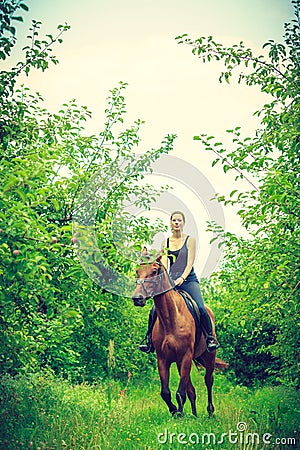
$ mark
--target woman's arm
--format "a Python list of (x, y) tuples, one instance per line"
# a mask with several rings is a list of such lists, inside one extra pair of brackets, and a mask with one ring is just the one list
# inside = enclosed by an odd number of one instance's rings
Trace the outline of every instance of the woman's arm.
[(161, 250), (162, 256), (161, 261), (165, 268), (168, 269), (168, 261), (169, 263), (167, 255), (165, 251), (165, 241), (163, 241), (161, 246)]

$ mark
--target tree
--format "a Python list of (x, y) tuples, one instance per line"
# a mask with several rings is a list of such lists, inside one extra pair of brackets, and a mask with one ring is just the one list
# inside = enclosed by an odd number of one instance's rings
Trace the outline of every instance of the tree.
[[(0, 323), (2, 331), (0, 341), (0, 372), (16, 373), (37, 370), (46, 367), (73, 380), (94, 380), (107, 375), (107, 348), (110, 340), (115, 339), (116, 374), (127, 374), (127, 370), (140, 370), (139, 355), (134, 355), (129, 365), (128, 355), (132, 353), (134, 342), (131, 334), (139, 328), (142, 317), (138, 318), (132, 313), (133, 306), (129, 300), (121, 299), (92, 281), (84, 271), (77, 257), (76, 247), (78, 239), (72, 235), (76, 199), (83, 188), (93, 179), (95, 192), (100, 189), (105, 194), (95, 217), (94, 229), (98, 245), (108, 264), (125, 274), (132, 274), (134, 261), (115, 247), (111, 222), (122, 210), (124, 203), (133, 196), (137, 204), (146, 208), (155, 192), (151, 187), (141, 188), (140, 182), (158, 156), (171, 150), (175, 135), (167, 135), (158, 149), (151, 149), (138, 159), (133, 152), (140, 142), (139, 132), (143, 122), (139, 119), (126, 129), (123, 125), (126, 108), (124, 93), (127, 84), (122, 82), (108, 93), (105, 127), (96, 135), (85, 135), (84, 122), (92, 115), (86, 107), (79, 107), (74, 100), (63, 105), (59, 113), (49, 113), (43, 106), (40, 94), (32, 94), (25, 86), (17, 87), (17, 77), (24, 70), (28, 75), (32, 69), (46, 70), (51, 62), (58, 63), (52, 52), (53, 43), (62, 43), (62, 34), (69, 29), (68, 25), (59, 26), (56, 37), (50, 35), (45, 39), (39, 37), (40, 22), (34, 21), (30, 30), (30, 44), (24, 48), (24, 59), (9, 71), (1, 71), (1, 116), (0, 177), (2, 189), (0, 195)], [(15, 29), (10, 25), (18, 8), (28, 10), (25, 4), (11, 0), (1, 4), (1, 13), (5, 25), (0, 30), (0, 41), (6, 45), (1, 55), (2, 59), (8, 57), (15, 42)], [(136, 219), (126, 215), (122, 222), (136, 249), (149, 240), (159, 227), (160, 223), (152, 225), (144, 218)], [(112, 183), (111, 172), (113, 166), (116, 183)]]
[[(299, 322), (299, 287), (300, 283), (299, 246), (299, 173), (300, 165), (299, 112), (299, 83), (300, 79), (299, 60), (300, 37), (299, 26), (299, 0), (294, 0), (295, 19), (284, 25), (284, 43), (277, 43), (271, 39), (263, 45), (264, 54), (257, 56), (241, 42), (229, 48), (215, 42), (211, 36), (193, 40), (186, 35), (178, 36), (178, 42), (191, 46), (193, 54), (206, 62), (214, 60), (223, 62), (225, 68), (220, 77), (220, 82), (230, 82), (237, 73), (237, 81), (248, 86), (258, 86), (271, 100), (255, 113), (260, 119), (261, 126), (252, 138), (243, 138), (240, 126), (228, 131), (232, 136), (234, 150), (228, 150), (212, 136), (201, 134), (195, 137), (205, 149), (216, 154), (214, 165), (221, 161), (224, 172), (232, 171), (249, 182), (250, 190), (245, 192), (232, 191), (229, 198), (218, 194), (217, 200), (226, 204), (238, 204), (240, 208), (238, 213), (251, 236), (248, 240), (240, 238), (215, 227), (215, 231), (222, 235), (226, 249), (226, 254), (221, 271), (213, 276), (210, 294), (217, 299), (221, 317), (219, 326), (222, 331), (227, 356), (236, 362), (239, 357), (232, 347), (232, 341), (242, 349), (247, 339), (249, 345), (245, 353), (241, 350), (240, 358), (251, 364), (260, 354), (260, 361), (267, 360), (261, 375), (268, 369), (279, 380), (287, 380), (299, 386), (298, 342), (300, 337)], [(248, 374), (249, 381), (254, 372), (250, 370)], [(245, 70), (239, 71), (242, 66)]]

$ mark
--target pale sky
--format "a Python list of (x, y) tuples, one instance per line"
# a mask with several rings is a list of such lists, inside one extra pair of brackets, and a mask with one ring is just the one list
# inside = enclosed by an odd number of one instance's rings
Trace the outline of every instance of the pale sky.
[[(93, 112), (93, 118), (87, 125), (88, 133), (96, 133), (103, 128), (105, 100), (110, 90), (121, 80), (129, 84), (125, 94), (128, 112), (126, 124), (130, 125), (137, 117), (144, 121), (140, 151), (159, 146), (160, 142), (167, 133), (177, 133), (173, 155), (196, 167), (203, 174), (218, 193), (227, 194), (238, 187), (249, 189), (246, 182), (234, 182), (235, 174), (223, 173), (220, 166), (211, 169), (213, 156), (201, 149), (199, 142), (193, 140), (194, 135), (206, 133), (216, 136), (218, 140), (227, 139), (225, 130), (241, 125), (244, 135), (251, 135), (259, 124), (252, 114), (268, 100), (256, 88), (234, 84), (219, 84), (218, 77), (223, 68), (221, 63), (203, 63), (192, 54), (190, 47), (176, 44), (175, 37), (184, 33), (193, 38), (212, 35), (216, 41), (228, 45), (243, 41), (260, 55), (263, 45), (268, 39), (282, 40), (284, 22), (290, 21), (294, 14), (290, 0), (127, 0), (27, 0), (30, 11), (24, 14), (24, 23), (18, 25), (18, 45), (8, 63), (12, 64), (19, 59), (18, 49), (25, 45), (25, 38), (31, 19), (41, 20), (43, 34), (54, 33), (58, 24), (67, 22), (72, 28), (64, 35), (64, 44), (55, 46), (53, 51), (60, 61), (59, 66), (52, 66), (45, 72), (33, 71), (27, 79), (24, 75), (20, 80), (33, 90), (40, 92), (45, 100), (45, 106), (51, 111), (58, 110), (63, 103), (75, 98), (79, 104), (87, 106)], [(204, 233), (206, 219), (210, 218), (200, 200), (188, 194), (186, 180), (181, 188), (180, 167), (177, 181), (174, 185), (174, 193), (184, 201), (188, 210), (194, 212), (194, 218), (199, 224), (201, 239), (198, 267), (202, 272), (209, 250), (209, 235)], [(242, 233), (234, 208), (224, 208), (227, 230)], [(163, 181), (170, 185), (167, 175)], [(198, 197), (202, 196), (199, 187)]]

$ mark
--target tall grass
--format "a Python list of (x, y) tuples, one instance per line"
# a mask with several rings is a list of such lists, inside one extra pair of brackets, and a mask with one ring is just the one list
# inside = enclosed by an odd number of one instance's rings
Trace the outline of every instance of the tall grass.
[[(222, 373), (215, 376), (214, 393), (215, 417), (209, 418), (206, 411), (206, 391), (201, 373), (194, 368), (192, 372), (192, 376), (197, 392), (198, 418), (192, 416), (189, 402), (185, 406), (185, 414), (183, 418), (172, 418), (159, 394), (160, 388), (159, 380), (156, 374), (146, 380), (135, 380), (130, 378), (124, 383), (112, 380), (92, 386), (84, 384), (72, 385), (65, 381), (56, 379), (50, 376), (6, 377), (2, 379), (0, 388), (1, 398), (1, 449), (12, 450), (38, 449), (98, 450), (126, 449), (130, 450), (185, 449), (193, 448), (210, 450), (245, 449), (251, 450), (300, 448), (298, 429), (300, 421), (300, 404), (295, 392), (285, 387), (267, 387), (256, 390), (250, 390), (241, 386), (233, 386)], [(178, 379), (177, 374), (173, 370), (171, 388), (175, 396)], [(292, 438), (298, 440), (294, 442), (287, 440)]]

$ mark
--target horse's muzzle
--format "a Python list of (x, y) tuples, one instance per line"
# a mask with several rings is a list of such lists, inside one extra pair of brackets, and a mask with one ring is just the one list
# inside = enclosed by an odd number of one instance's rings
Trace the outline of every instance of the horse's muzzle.
[(145, 297), (140, 294), (141, 295), (133, 296), (132, 299), (133, 301), (135, 306), (137, 306), (144, 307), (146, 303), (146, 297)]

